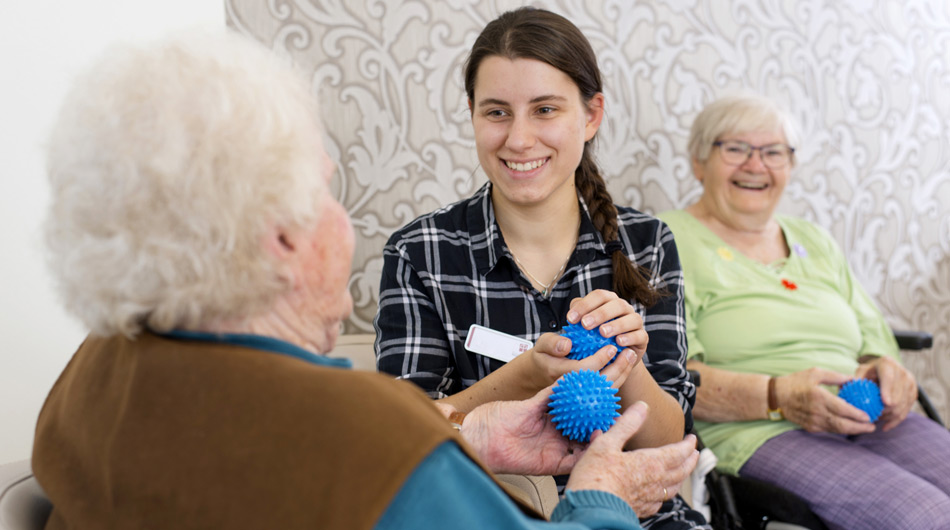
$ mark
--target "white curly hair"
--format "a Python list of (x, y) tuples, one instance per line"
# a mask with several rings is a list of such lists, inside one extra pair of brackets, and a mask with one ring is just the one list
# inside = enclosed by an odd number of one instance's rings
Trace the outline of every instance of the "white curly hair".
[(95, 334), (134, 336), (144, 328), (160, 332), (176, 328), (196, 328), (211, 321), (252, 316), (267, 310), (290, 285), (288, 275), (262, 248), (265, 232), (274, 226), (306, 228), (315, 225), (327, 187), (320, 158), (323, 148), (316, 105), (305, 81), (285, 62), (257, 44), (230, 32), (214, 33), (189, 31), (153, 44), (114, 46), (75, 81), (61, 108), (48, 143), (47, 168), (52, 197), (45, 228), (50, 268), (65, 306)]
[[(715, 141), (726, 134), (739, 134), (765, 130), (782, 132), (789, 146), (798, 147), (800, 139), (798, 131), (791, 117), (771, 99), (752, 92), (743, 92), (723, 97), (707, 105), (695, 118), (691, 128), (688, 144), (688, 150), (691, 158), (703, 163), (707, 160)], [(793, 154), (791, 162), (794, 166), (795, 159)]]

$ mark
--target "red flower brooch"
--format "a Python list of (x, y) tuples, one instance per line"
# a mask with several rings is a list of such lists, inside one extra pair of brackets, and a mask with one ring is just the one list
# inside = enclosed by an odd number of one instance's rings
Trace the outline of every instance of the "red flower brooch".
[(786, 279), (782, 279), (781, 282), (784, 287), (789, 290), (795, 290), (798, 288), (796, 284), (795, 283), (791, 281)]

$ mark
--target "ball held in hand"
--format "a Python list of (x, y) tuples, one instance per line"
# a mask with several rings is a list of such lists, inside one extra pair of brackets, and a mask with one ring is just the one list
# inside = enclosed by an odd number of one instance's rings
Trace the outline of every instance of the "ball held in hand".
[(839, 391), (839, 396), (853, 406), (867, 413), (871, 422), (877, 421), (883, 411), (884, 405), (882, 401), (879, 387), (875, 382), (868, 379), (855, 379), (844, 384)]
[(570, 339), (572, 343), (571, 352), (566, 356), (570, 359), (579, 360), (589, 357), (606, 345), (613, 345), (619, 353), (622, 349), (613, 337), (610, 338), (604, 337), (600, 334), (599, 327), (591, 330), (586, 330), (581, 324), (568, 324), (561, 330), (561, 335)]
[(607, 431), (614, 423), (619, 415), (617, 411), (620, 407), (616, 389), (612, 387), (611, 382), (597, 371), (589, 370), (580, 370), (564, 374), (554, 386), (549, 402), (549, 409), (555, 427), (568, 439), (586, 443), (595, 430)]

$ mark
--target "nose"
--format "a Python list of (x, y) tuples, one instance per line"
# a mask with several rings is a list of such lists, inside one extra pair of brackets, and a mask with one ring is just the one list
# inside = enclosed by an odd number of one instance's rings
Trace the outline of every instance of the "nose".
[(511, 122), (505, 145), (514, 152), (522, 152), (532, 147), (535, 141), (535, 136), (532, 125), (528, 118), (514, 117)]
[(763, 172), (767, 170), (761, 156), (761, 148), (753, 148), (747, 160), (742, 164), (742, 168), (750, 172)]
[(338, 168), (336, 164), (330, 156), (324, 151), (321, 157), (322, 169), (324, 172), (324, 178), (328, 184), (333, 180), (332, 179)]

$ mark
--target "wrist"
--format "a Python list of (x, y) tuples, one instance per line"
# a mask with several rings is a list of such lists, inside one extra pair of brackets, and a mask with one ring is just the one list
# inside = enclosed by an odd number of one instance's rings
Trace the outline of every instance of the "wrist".
[(470, 413), (454, 412), (447, 418), (450, 424), (458, 433), (464, 442), (468, 444), (486, 467), (495, 473), (505, 473), (509, 472), (496, 446), (497, 433), (490, 432), (488, 427), (493, 425), (497, 426), (497, 423), (485, 417), (483, 405)]
[(452, 427), (461, 434), (463, 423), (468, 413), (458, 411), (454, 411), (449, 414), (447, 419)]
[(768, 381), (767, 394), (767, 418), (771, 421), (780, 421), (784, 419), (784, 416), (779, 402), (777, 389), (776, 387), (778, 378), (774, 376), (771, 376)]
[(508, 398), (533, 395), (540, 389), (550, 385), (546, 384), (539, 386), (540, 381), (536, 380), (541, 377), (544, 371), (542, 366), (535, 362), (532, 356), (535, 355), (534, 347), (516, 357), (500, 369), (491, 374), (504, 373), (504, 384), (509, 385), (510, 390), (515, 392), (514, 396), (507, 396)]

